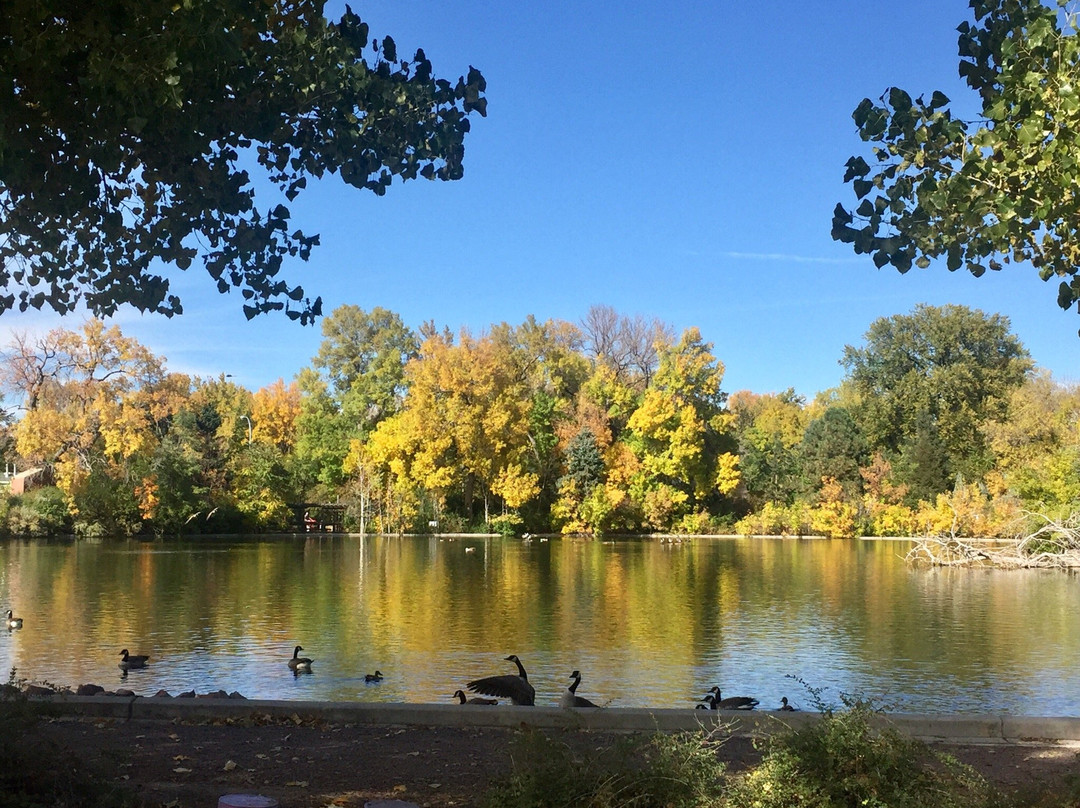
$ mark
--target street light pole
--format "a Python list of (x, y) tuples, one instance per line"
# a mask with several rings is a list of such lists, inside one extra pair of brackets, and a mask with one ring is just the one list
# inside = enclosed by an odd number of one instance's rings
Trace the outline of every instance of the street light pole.
[(246, 415), (239, 416), (244, 419), (247, 423), (248, 442), (249, 446), (252, 442), (252, 422), (250, 418)]

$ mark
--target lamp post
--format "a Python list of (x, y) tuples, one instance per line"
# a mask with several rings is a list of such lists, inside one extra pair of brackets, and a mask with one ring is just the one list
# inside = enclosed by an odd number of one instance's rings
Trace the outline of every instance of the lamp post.
[(252, 422), (250, 418), (246, 415), (239, 416), (247, 422), (248, 444), (250, 445), (252, 442)]

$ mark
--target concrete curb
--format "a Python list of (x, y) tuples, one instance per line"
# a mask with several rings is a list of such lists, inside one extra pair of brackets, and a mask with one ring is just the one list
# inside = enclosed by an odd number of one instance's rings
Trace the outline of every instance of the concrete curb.
[[(262, 716), (346, 724), (399, 725), (565, 729), (636, 732), (706, 730), (734, 736), (764, 736), (819, 720), (821, 715), (812, 712), (718, 711), (679, 709), (616, 708), (571, 710), (554, 707), (484, 707), (472, 705), (290, 701), (211, 698), (189, 699), (176, 698), (100, 696), (82, 697), (59, 695), (33, 699), (50, 705), (61, 714), (88, 718), (201, 721), (246, 719)], [(1080, 741), (1080, 717), (1024, 717), (989, 715), (959, 715), (881, 714), (880, 725), (923, 740), (953, 742)]]

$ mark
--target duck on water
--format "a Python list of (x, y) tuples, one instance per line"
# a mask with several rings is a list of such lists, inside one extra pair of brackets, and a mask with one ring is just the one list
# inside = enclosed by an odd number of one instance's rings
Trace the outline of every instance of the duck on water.
[(295, 673), (305, 672), (310, 673), (313, 660), (309, 658), (299, 656), (299, 652), (305, 649), (298, 644), (294, 649), (293, 657), (288, 662), (288, 667)]
[(738, 696), (723, 698), (719, 687), (713, 686), (708, 694), (702, 701), (707, 702), (710, 710), (752, 710), (759, 704), (759, 700), (751, 697), (743, 696)]
[(139, 669), (147, 667), (147, 663), (149, 659), (149, 655), (134, 655), (130, 654), (128, 649), (125, 648), (120, 652), (121, 660), (119, 664), (119, 668), (124, 671), (132, 669)]

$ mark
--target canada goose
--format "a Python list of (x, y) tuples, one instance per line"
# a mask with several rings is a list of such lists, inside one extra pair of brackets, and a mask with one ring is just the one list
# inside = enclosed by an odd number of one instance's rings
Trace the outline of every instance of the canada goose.
[(497, 705), (499, 700), (479, 697), (475, 697), (467, 699), (464, 692), (461, 690), (457, 690), (453, 695), (454, 698), (458, 699), (460, 704), (485, 705)]
[(128, 649), (124, 648), (120, 653), (122, 658), (119, 664), (119, 668), (124, 671), (131, 669), (145, 668), (149, 659), (149, 655), (130, 655)]
[(294, 648), (294, 655), (288, 662), (288, 667), (295, 672), (311, 672), (312, 659), (304, 657), (299, 657), (299, 652), (304, 650), (302, 646), (298, 645)]
[(5, 624), (8, 629), (21, 629), (23, 625), (23, 618), (15, 618), (13, 615), (13, 610), (7, 610), (6, 622)]
[(519, 658), (515, 655), (509, 655), (505, 660), (515, 662), (518, 669), (518, 675), (509, 674), (493, 676), (480, 679), (467, 683), (467, 690), (489, 696), (508, 698), (516, 705), (523, 706), (533, 706), (535, 701), (535, 691), (533, 687), (528, 681), (526, 672)]
[(759, 700), (749, 697), (741, 696), (722, 698), (720, 688), (714, 685), (710, 690), (710, 694), (702, 701), (708, 701), (712, 710), (751, 710), (759, 704)]
[(597, 708), (598, 706), (586, 698), (576, 695), (576, 690), (581, 680), (581, 675), (579, 671), (575, 670), (570, 674), (571, 683), (566, 690), (560, 697), (560, 706), (564, 708)]
[(786, 696), (781, 698), (781, 707), (778, 709), (781, 711), (794, 711), (797, 709), (790, 705)]
[(376, 670), (374, 674), (366, 674), (364, 678), (366, 683), (375, 683), (383, 681), (383, 676), (380, 671)]

